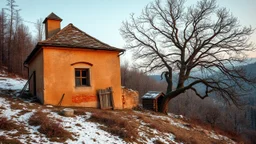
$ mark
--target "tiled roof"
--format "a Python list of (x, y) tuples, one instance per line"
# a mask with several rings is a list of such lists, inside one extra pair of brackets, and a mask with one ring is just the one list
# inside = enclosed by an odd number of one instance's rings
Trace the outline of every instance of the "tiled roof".
[(73, 47), (89, 49), (107, 50), (122, 51), (124, 50), (117, 48), (116, 48), (104, 43), (89, 35), (79, 29), (72, 24), (70, 24), (68, 25), (56, 34), (53, 36), (45, 40), (40, 42), (39, 44), (42, 45), (56, 46), (61, 47), (59, 46), (66, 47)]
[(44, 23), (45, 23), (47, 19), (56, 20), (62, 21), (62, 19), (52, 12), (51, 14), (47, 16), (43, 22)]
[(27, 58), (24, 63), (28, 63), (37, 52), (42, 46), (62, 47), (69, 48), (73, 48), (88, 49), (101, 50), (116, 51), (121, 52), (125, 51), (124, 49), (116, 48), (104, 43), (89, 35), (79, 29), (72, 24), (70, 24), (68, 25), (53, 36), (43, 41), (39, 42)]

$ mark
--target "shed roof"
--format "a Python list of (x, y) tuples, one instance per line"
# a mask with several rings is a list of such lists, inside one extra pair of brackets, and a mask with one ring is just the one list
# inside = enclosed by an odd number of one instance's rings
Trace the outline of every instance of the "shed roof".
[(122, 52), (126, 50), (114, 47), (113, 47), (100, 41), (84, 32), (76, 27), (71, 23), (70, 23), (56, 34), (53, 36), (43, 41), (39, 42), (38, 43), (37, 45), (30, 54), (25, 61), (25, 63), (28, 63), (31, 59), (41, 47), (42, 46), (64, 47), (69, 48), (91, 49), (98, 50), (100, 50), (117, 51)]
[(155, 99), (161, 95), (164, 95), (164, 93), (160, 91), (148, 91), (144, 96), (143, 94), (142, 99)]

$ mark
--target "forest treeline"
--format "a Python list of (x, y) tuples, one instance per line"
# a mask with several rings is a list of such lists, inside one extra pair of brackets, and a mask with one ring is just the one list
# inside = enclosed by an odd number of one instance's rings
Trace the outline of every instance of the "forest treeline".
[(151, 78), (147, 75), (138, 69), (134, 68), (129, 68), (129, 66), (128, 62), (125, 62), (124, 65), (121, 66), (121, 82), (122, 86), (135, 90), (139, 92), (140, 96), (144, 95), (147, 91), (163, 91), (165, 90), (167, 86), (166, 83), (162, 82), (158, 82)]
[[(16, 3), (15, 0), (7, 0), (6, 2), (6, 6), (2, 7), (0, 11), (0, 66), (5, 68), (9, 73), (14, 73), (22, 77), (27, 77), (27, 71), (25, 67), (24, 68), (23, 63), (30, 52), (31, 52), (35, 45), (37, 41), (42, 40), (42, 32), (35, 37), (33, 37), (30, 31), (28, 26), (26, 26), (25, 22), (20, 14), (21, 9), (19, 7)], [(34, 23), (37, 30), (38, 31), (38, 27), (42, 28), (42, 24), (40, 20), (38, 20), (38, 21)]]
[[(241, 135), (247, 143), (256, 142), (256, 137), (255, 139), (256, 131), (256, 120), (255, 122), (256, 114), (256, 107), (246, 103), (242, 107), (238, 108), (233, 105), (228, 105), (221, 99), (217, 99), (213, 97), (210, 97), (203, 100), (197, 97), (193, 91), (188, 91), (183, 94), (182, 95), (171, 100), (169, 104), (169, 112), (174, 113), (178, 115), (183, 115), (188, 118), (197, 122), (201, 123), (205, 123), (211, 125), (211, 127), (216, 128), (222, 129), (228, 133)], [(121, 74), (122, 86), (136, 90), (139, 92), (140, 100), (141, 102), (141, 97), (148, 91), (152, 91), (152, 90), (165, 92), (167, 86), (164, 81), (159, 82), (154, 79), (146, 74), (139, 70), (134, 68), (130, 68), (127, 62), (121, 66)]]

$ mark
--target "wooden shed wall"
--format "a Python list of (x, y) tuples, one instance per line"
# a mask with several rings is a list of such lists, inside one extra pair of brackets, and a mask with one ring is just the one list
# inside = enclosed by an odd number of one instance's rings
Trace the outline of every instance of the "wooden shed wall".
[(143, 108), (150, 110), (156, 111), (156, 107), (157, 107), (156, 103), (154, 99), (142, 99), (142, 102)]

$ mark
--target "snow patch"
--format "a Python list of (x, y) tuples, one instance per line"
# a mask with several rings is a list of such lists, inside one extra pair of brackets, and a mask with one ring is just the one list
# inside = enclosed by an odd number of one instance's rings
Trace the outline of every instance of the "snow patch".
[(26, 84), (27, 80), (19, 78), (14, 79), (12, 78), (4, 77), (0, 77), (0, 89), (9, 90), (21, 90), (24, 86)]

